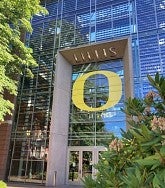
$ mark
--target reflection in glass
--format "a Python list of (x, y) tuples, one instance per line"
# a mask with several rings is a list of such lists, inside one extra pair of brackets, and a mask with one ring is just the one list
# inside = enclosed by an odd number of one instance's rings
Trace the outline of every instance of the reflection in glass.
[(24, 137), (24, 139), (22, 134), (17, 134), (17, 138), (15, 142), (11, 164), (10, 178), (9, 176), (10, 181), (15, 181), (32, 182), (43, 183), (46, 178), (47, 154), (48, 156), (48, 147), (46, 147), (47, 139), (46, 132), (36, 129), (34, 131), (26, 130)]
[(92, 151), (83, 151), (82, 166), (82, 178), (84, 178), (84, 177), (92, 174)]
[[(124, 72), (123, 63), (120, 59), (118, 60), (111, 60), (103, 62), (93, 63), (73, 66), (73, 73), (72, 75), (73, 85), (76, 79), (87, 73), (94, 71), (111, 71), (119, 75), (122, 82), (122, 96), (118, 104), (108, 109), (100, 111), (93, 112), (89, 111), (85, 111), (78, 108), (71, 102), (70, 118), (69, 133), (69, 146), (106, 146), (108, 145), (113, 133), (117, 136), (121, 137), (121, 128), (125, 130), (126, 126), (125, 119), (126, 118), (124, 113), (122, 113), (120, 109), (123, 107), (124, 103), (125, 94), (124, 89)], [(109, 96), (109, 92), (111, 92), (111, 88), (109, 86), (108, 80), (105, 75), (96, 74), (87, 78), (84, 85), (84, 92), (83, 90), (84, 98), (84, 103), (88, 106), (92, 108), (97, 108), (102, 106), (106, 104)], [(109, 84), (111, 85), (114, 83), (113, 82)]]
[(69, 160), (69, 181), (76, 182), (78, 182), (79, 178), (79, 151), (70, 151)]

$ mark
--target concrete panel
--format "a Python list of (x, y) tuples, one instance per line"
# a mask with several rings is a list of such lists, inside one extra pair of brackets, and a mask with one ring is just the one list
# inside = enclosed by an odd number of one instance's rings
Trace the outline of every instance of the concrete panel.
[[(46, 185), (49, 186), (60, 185), (64, 185), (65, 183), (66, 172), (67, 156), (68, 135), (69, 119), (70, 106), (71, 92), (71, 84), (72, 66), (62, 57), (60, 53), (59, 52), (57, 56), (56, 69), (55, 84), (53, 97), (53, 101), (52, 114), (50, 131), (49, 148), (48, 157), (47, 176)], [(56, 179), (55, 176), (55, 171), (56, 173)]]
[(129, 38), (126, 45), (125, 51), (123, 56), (124, 66), (124, 71), (125, 87), (125, 92), (126, 98), (131, 97), (133, 97), (134, 93), (133, 95), (133, 75), (132, 60), (132, 52), (131, 45), (132, 47), (131, 42), (131, 38)]
[(49, 151), (51, 150), (51, 152), (49, 152), (49, 156), (48, 157), (49, 161), (48, 162), (49, 166), (47, 174), (47, 180), (46, 185), (49, 186), (60, 185), (64, 185), (65, 183), (66, 172), (67, 156), (67, 143), (66, 145), (68, 138), (67, 139), (66, 135), (63, 135), (52, 133), (50, 134), (51, 140), (51, 142), (49, 148), (50, 148)]

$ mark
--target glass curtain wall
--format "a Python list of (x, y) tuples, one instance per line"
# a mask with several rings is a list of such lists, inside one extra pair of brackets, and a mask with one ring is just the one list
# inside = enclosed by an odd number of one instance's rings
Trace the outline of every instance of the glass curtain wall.
[[(97, 71), (111, 71), (117, 74), (120, 78), (122, 82), (122, 95), (120, 100), (117, 104), (110, 108), (100, 111), (91, 111), (93, 112), (82, 110), (74, 105), (71, 101), (70, 125), (69, 126), (69, 146), (106, 146), (108, 145), (113, 133), (117, 136), (121, 136), (121, 127), (124, 131), (126, 127), (126, 121), (125, 114), (120, 111), (123, 106), (125, 96), (124, 85), (124, 75), (123, 64), (122, 60), (117, 60), (113, 61), (108, 61), (97, 63), (93, 63), (76, 66), (73, 67), (73, 75), (72, 73), (73, 85), (77, 79), (82, 76), (90, 72)], [(114, 87), (119, 87), (113, 83), (113, 77), (112, 82), (107, 79), (107, 77), (101, 74), (96, 74), (89, 77), (85, 82), (84, 89), (83, 94), (84, 92), (84, 100), (85, 104), (91, 108), (97, 108), (106, 104), (109, 96), (109, 92), (111, 92), (111, 87), (109, 89), (109, 83), (110, 81), (110, 86)], [(115, 92), (119, 92), (117, 89)]]
[[(49, 11), (49, 15), (45, 16), (39, 15), (34, 17), (32, 21), (33, 31), (32, 35), (27, 34), (26, 40), (26, 44), (33, 49), (35, 58), (38, 63), (38, 67), (32, 69), (35, 78), (28, 78), (24, 74), (20, 79), (20, 85), (16, 102), (15, 115), (11, 139), (11, 149), (9, 154), (11, 157), (11, 161), (9, 169), (9, 180), (23, 181), (44, 182), (45, 178), (46, 165), (48, 150), (49, 129), (51, 113), (53, 87), (55, 67), (55, 59), (57, 50), (62, 48), (75, 46), (97, 42), (115, 39), (125, 36), (130, 36), (132, 40), (133, 70), (134, 82), (134, 90), (135, 96), (140, 97), (144, 95), (151, 89), (148, 84), (147, 78), (147, 74), (153, 74), (158, 70), (161, 74), (165, 74), (165, 4), (164, 0), (148, 0), (146, 1), (140, 0), (70, 0), (43, 0), (42, 3)], [(97, 139), (96, 134), (101, 135), (99, 132), (109, 133), (117, 129), (109, 130), (106, 121), (106, 115), (97, 113), (85, 114), (82, 122), (83, 114), (77, 108), (77, 112), (82, 114), (78, 116), (78, 122), (75, 122), (73, 113), (75, 109), (72, 105), (71, 112), (69, 144), (71, 145), (75, 144), (80, 145), (84, 144), (89, 145), (93, 145), (102, 144)], [(73, 128), (76, 124), (81, 128), (80, 124), (83, 124), (83, 121), (89, 124), (92, 130), (80, 130), (72, 134)], [(87, 140), (90, 143), (84, 143), (76, 137), (77, 132), (81, 138), (84, 134), (80, 135), (82, 131), (88, 132), (92, 139)], [(74, 67), (74, 73), (78, 72), (82, 68)], [(109, 116), (111, 116), (113, 109), (109, 109)], [(94, 100), (97, 105), (97, 99), (94, 99)], [(90, 79), (97, 80), (95, 77)], [(108, 117), (108, 119), (113, 119), (114, 115), (112, 118)], [(119, 134), (117, 130), (116, 134)]]
[(139, 0), (137, 1), (136, 2), (137, 21), (138, 35), (138, 41), (137, 39), (139, 49), (139, 53), (140, 81), (141, 95), (144, 96), (148, 91), (153, 89), (148, 85), (148, 80), (146, 77), (147, 74), (154, 75), (158, 70), (161, 74), (165, 74), (165, 60), (164, 56), (165, 44), (165, 26), (164, 22), (165, 18), (165, 4), (164, 0), (153, 0), (145, 1)]
[[(50, 123), (52, 100), (53, 87), (55, 67), (55, 55), (58, 49), (67, 47), (80, 45), (103, 40), (112, 39), (115, 37), (125, 36), (131, 33), (135, 21), (133, 18), (133, 5), (131, 1), (126, 1), (116, 2), (88, 0), (83, 1), (77, 0), (44, 0), (43, 5), (49, 10), (49, 15), (45, 16), (39, 15), (34, 17), (32, 21), (33, 31), (32, 35), (27, 34), (26, 40), (26, 44), (32, 48), (37, 62), (38, 62), (38, 67), (32, 69), (34, 75), (34, 79), (27, 78), (25, 74), (21, 77), (16, 104), (15, 116), (11, 140), (11, 152), (10, 150), (11, 161), (9, 171), (9, 180), (13, 181), (36, 182), (44, 182), (45, 178), (48, 149), (49, 127)], [(96, 113), (90, 114), (91, 122), (87, 122), (93, 130), (92, 131), (85, 131), (91, 136), (92, 133), (92, 140), (89, 141), (91, 145), (101, 144), (104, 141), (99, 141), (106, 133), (109, 137), (111, 131), (116, 131), (116, 134), (120, 134), (116, 129), (110, 130), (110, 126), (106, 119), (114, 112), (109, 111), (102, 114)], [(74, 140), (74, 133), (69, 139), (71, 140), (70, 145), (76, 144)], [(72, 118), (70, 131), (76, 124)], [(90, 145), (85, 143), (81, 143), (81, 145)], [(113, 125), (117, 129), (115, 121)]]
[[(20, 78), (20, 82), (16, 104), (15, 116), (14, 120), (12, 133), (11, 138), (11, 150), (10, 152), (11, 160), (9, 172), (9, 180), (12, 181), (33, 182), (40, 183), (44, 183), (46, 178), (47, 159), (48, 155), (49, 131), (50, 121), (51, 115), (52, 97), (54, 85), (53, 82), (54, 82), (55, 60), (54, 61), (55, 51), (54, 46), (56, 22), (54, 19), (47, 21), (45, 17), (41, 16), (37, 16), (32, 20), (33, 30), (33, 35), (27, 34), (26, 39), (26, 45), (30, 46), (33, 50), (34, 54), (34, 58), (37, 60), (38, 66), (32, 69), (34, 77), (33, 78), (29, 78), (24, 75)], [(53, 4), (44, 4), (50, 11), (50, 6)], [(53, 11), (51, 6), (52, 13), (56, 13), (56, 6)]]

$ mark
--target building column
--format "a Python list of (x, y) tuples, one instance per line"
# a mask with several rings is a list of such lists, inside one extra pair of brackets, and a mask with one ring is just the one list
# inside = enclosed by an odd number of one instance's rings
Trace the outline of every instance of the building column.
[(51, 119), (50, 134), (49, 144), (48, 161), (47, 171), (46, 184), (48, 186), (60, 185), (64, 185), (66, 182), (66, 177), (67, 171), (66, 173), (67, 165), (67, 158), (68, 138), (69, 116), (70, 111), (71, 89), (71, 85), (72, 65), (66, 61), (64, 57), (58, 52), (57, 56), (56, 67), (55, 83), (53, 97), (52, 115)]
[(134, 81), (133, 74), (133, 70), (132, 55), (132, 43), (131, 38), (128, 38), (125, 49), (123, 57), (124, 65), (124, 70), (125, 86), (125, 92), (126, 98), (133, 97), (134, 95), (133, 87)]

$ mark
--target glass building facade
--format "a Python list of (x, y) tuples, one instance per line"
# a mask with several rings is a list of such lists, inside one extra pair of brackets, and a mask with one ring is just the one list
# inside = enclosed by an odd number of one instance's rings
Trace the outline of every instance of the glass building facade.
[[(130, 37), (132, 45), (133, 76), (134, 88), (134, 96), (140, 98), (144, 96), (150, 89), (147, 78), (148, 74), (153, 75), (158, 71), (164, 75), (165, 73), (165, 0), (80, 0), (43, 0), (42, 3), (50, 13), (46, 16), (38, 15), (32, 19), (33, 33), (26, 36), (26, 45), (33, 49), (35, 59), (38, 63), (38, 67), (32, 68), (34, 78), (27, 78), (24, 74), (20, 79), (18, 94), (17, 98), (11, 138), (10, 161), (8, 177), (10, 181), (16, 181), (44, 183), (46, 179), (46, 174), (48, 153), (51, 148), (49, 148), (50, 120), (51, 122), (53, 92), (55, 80), (56, 60), (56, 55), (58, 50), (83, 45), (109, 41), (113, 40), (117, 40), (123, 37)], [(125, 98), (123, 89), (123, 93), (119, 103), (105, 112), (85, 112), (76, 108), (71, 101), (70, 113), (68, 142), (68, 146), (107, 146), (107, 141), (111, 136), (111, 132), (120, 137), (120, 129), (126, 129), (126, 117), (121, 111)], [(108, 87), (106, 77), (99, 75), (94, 75), (87, 80), (84, 92), (86, 104), (92, 107), (102, 106), (107, 99)], [(95, 62), (83, 65), (73, 66), (72, 78), (73, 84), (77, 77), (90, 71), (101, 70), (105, 70), (112, 71), (118, 74), (122, 81), (123, 88), (124, 86), (123, 76), (124, 72), (122, 59), (99, 62)]]
[[(118, 136), (120, 136), (120, 129), (126, 129), (126, 121), (125, 114), (121, 112), (121, 108), (123, 107), (124, 99), (125, 98), (123, 73), (124, 71), (123, 64), (122, 60), (113, 60), (96, 63), (93, 63), (81, 65), (73, 65), (72, 80), (73, 78), (72, 87), (76, 80), (83, 75), (88, 73), (92, 71), (111, 71), (117, 73), (122, 81), (123, 88), (122, 95), (118, 104), (105, 110), (97, 111), (85, 111), (75, 106), (75, 104), (71, 101), (70, 119), (69, 134), (69, 146), (94, 146), (107, 145), (109, 141), (109, 136), (110, 138), (112, 132)], [(84, 88), (84, 98), (85, 104), (91, 108), (96, 108), (102, 106), (107, 102), (109, 95), (109, 86), (108, 81), (105, 75), (97, 74), (91, 76), (86, 80)]]

